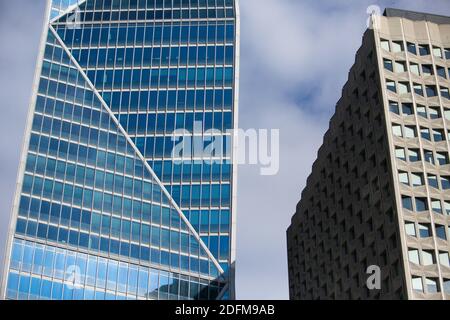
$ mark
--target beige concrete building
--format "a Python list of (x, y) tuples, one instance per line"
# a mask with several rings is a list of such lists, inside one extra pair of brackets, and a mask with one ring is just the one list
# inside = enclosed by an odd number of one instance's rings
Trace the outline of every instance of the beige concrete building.
[(450, 142), (450, 18), (439, 16), (392, 9), (386, 9), (384, 16), (372, 16), (374, 27), (367, 30), (339, 102), (315, 164), (288, 232), (288, 248), (290, 293), (291, 299), (450, 299), (450, 164), (449, 160)]

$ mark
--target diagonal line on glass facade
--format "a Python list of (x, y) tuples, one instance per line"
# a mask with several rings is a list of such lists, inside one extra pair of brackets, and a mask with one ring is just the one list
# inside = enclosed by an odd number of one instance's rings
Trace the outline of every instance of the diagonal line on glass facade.
[(190, 222), (185, 216), (181, 210), (178, 205), (173, 199), (171, 195), (164, 186), (156, 175), (143, 156), (141, 152), (136, 146), (132, 140), (114, 115), (111, 110), (85, 73), (62, 40), (52, 26), (49, 27), (51, 31), (60, 44), (64, 49), (66, 53), (70, 58), (72, 62), (76, 67), (98, 99), (101, 101), (102, 105), (108, 113), (111, 118), (128, 141), (129, 144), (133, 147), (135, 152), (143, 163), (145, 168), (149, 171), (153, 178), (158, 184), (161, 188), (182, 219), (187, 225), (194, 236), (199, 242), (202, 247), (221, 273), (222, 273), (223, 275), (224, 271), (217, 260), (212, 254), (209, 249), (204, 243), (195, 229)]
[[(180, 1), (131, 0), (127, 1), (89, 0), (85, 1), (49, 0), (30, 110), (9, 233), (2, 296), (11, 299), (234, 299), (236, 167), (226, 162), (215, 163), (213, 159), (198, 163), (193, 159), (178, 165), (176, 157), (168, 154), (173, 127), (190, 130), (194, 121), (203, 121), (205, 130), (218, 127), (223, 132), (237, 125), (237, 114), (233, 113), (237, 100), (237, 69), (238, 45), (234, 1), (185, 1), (182, 8)], [(107, 87), (111, 70), (116, 82)], [(102, 62), (107, 49), (109, 61)], [(133, 75), (133, 83), (127, 81), (128, 75)], [(80, 281), (70, 278), (72, 274), (80, 277)], [(234, 157), (235, 146), (229, 146)], [(139, 97), (139, 110), (134, 104)]]

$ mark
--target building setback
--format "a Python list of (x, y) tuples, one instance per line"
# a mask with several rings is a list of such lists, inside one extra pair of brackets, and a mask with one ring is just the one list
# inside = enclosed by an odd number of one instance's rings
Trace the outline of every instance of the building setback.
[[(450, 64), (450, 18), (387, 8), (383, 17), (372, 17), (375, 28), (367, 30), (339, 102), (305, 189), (287, 233), (290, 293), (291, 299), (450, 299), (450, 164), (449, 160), (450, 118), (449, 72)], [(372, 265), (380, 268), (380, 289), (368, 289), (367, 282), (374, 271), (367, 272)]]
[[(7, 242), (5, 269), (0, 297), (7, 299), (101, 300), (130, 299), (135, 300), (234, 299), (236, 171), (232, 161), (234, 143), (228, 130), (237, 127), (237, 90), (239, 47), (239, 16), (236, 0), (49, 0), (39, 56), (16, 193)], [(185, 136), (202, 145), (211, 140), (210, 134), (225, 144), (226, 155), (211, 154), (209, 158), (199, 157), (186, 147), (183, 154), (172, 152)]]

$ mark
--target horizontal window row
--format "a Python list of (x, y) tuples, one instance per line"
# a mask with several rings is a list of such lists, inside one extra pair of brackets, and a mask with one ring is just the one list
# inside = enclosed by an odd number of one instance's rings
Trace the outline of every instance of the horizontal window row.
[(200, 46), (196, 47), (169, 47), (137, 48), (82, 49), (80, 50), (76, 49), (71, 52), (82, 68), (97, 68), (114, 67), (118, 69), (125, 67), (145, 68), (161, 66), (196, 65), (196, 64), (203, 65), (207, 64), (210, 65), (232, 65), (234, 62), (234, 46)]
[[(114, 292), (136, 296), (142, 298), (155, 299), (165, 297), (169, 294), (182, 297), (195, 299), (200, 293), (204, 298), (204, 292), (207, 285), (210, 289), (210, 295), (218, 294), (217, 284), (207, 282), (195, 277), (190, 277), (117, 261), (56, 248), (18, 240), (14, 240), (11, 263), (11, 269), (24, 272), (30, 272), (36, 275), (44, 277), (53, 281), (53, 285), (49, 284), (48, 280), (42, 279), (40, 295), (49, 298), (59, 300), (65, 297), (70, 300), (76, 298), (75, 291), (81, 289), (74, 289), (60, 283), (71, 277), (71, 270), (75, 269), (79, 272), (78, 277), (81, 286), (95, 287), (99, 290), (106, 289)], [(40, 287), (33, 288), (33, 280), (29, 283), (20, 279), (14, 279), (14, 273), (10, 273), (8, 281), (8, 289), (12, 291), (18, 291), (26, 295), (28, 288), (37, 296)], [(64, 294), (62, 287), (70, 292)], [(102, 293), (105, 297), (105, 292), (97, 292)]]
[[(413, 249), (409, 248), (408, 251), (409, 261), (414, 264), (426, 266), (434, 265), (437, 263), (435, 254), (435, 250), (423, 250)], [(443, 266), (450, 268), (450, 256), (448, 252), (439, 252), (439, 263)]]
[[(412, 276), (412, 287), (414, 291), (421, 293), (431, 293), (431, 294), (440, 292), (440, 288), (439, 279), (437, 278), (424, 278), (416, 276)], [(445, 293), (450, 294), (450, 279), (444, 279), (444, 287), (443, 289)]]
[[(424, 75), (425, 76), (437, 75), (445, 79), (448, 79), (447, 73), (447, 68), (442, 66), (437, 65), (436, 68), (436, 73), (435, 73), (433, 64), (424, 64), (420, 65), (416, 63), (410, 62), (409, 69), (406, 61), (395, 61), (385, 58), (384, 57), (383, 61), (385, 69), (392, 72), (399, 73), (403, 73), (409, 71), (414, 74), (418, 76)], [(449, 72), (450, 75), (450, 70)]]
[(116, 113), (121, 112), (127, 113), (132, 112), (149, 112), (162, 111), (166, 112), (169, 111), (210, 110), (231, 110), (233, 107), (233, 100), (234, 98), (232, 89), (212, 89), (208, 90), (199, 89), (195, 90), (170, 90), (146, 91), (142, 90), (136, 91), (125, 91), (101, 92), (105, 101), (110, 107), (112, 111)]
[[(88, 147), (43, 136), (39, 136), (32, 134), (30, 145), (30, 151), (53, 156), (62, 159), (103, 168), (117, 172), (144, 177), (151, 178), (139, 160), (135, 162), (130, 158), (108, 153)], [(153, 138), (136, 138), (136, 145), (142, 151), (152, 157), (162, 157), (167, 153), (167, 157), (172, 157), (172, 153), (175, 143), (170, 136), (169, 138), (159, 137)], [(188, 174), (189, 170), (202, 169), (201, 176), (206, 175), (206, 170), (210, 170), (212, 176), (216, 171), (212, 171), (217, 167), (209, 166), (205, 162), (200, 166), (191, 167), (187, 164), (183, 166), (183, 174)], [(119, 189), (124, 191), (128, 190), (124, 184), (128, 180), (133, 181), (129, 178), (116, 175), (114, 179), (120, 179), (122, 182)], [(222, 178), (229, 181), (230, 175), (230, 167), (224, 165), (222, 168)], [(71, 164), (67, 164), (65, 173), (75, 172), (76, 165)], [(211, 201), (212, 205), (219, 205), (220, 198), (214, 196), (214, 191), (211, 196)], [(221, 204), (226, 206), (230, 204), (229, 193), (228, 196), (223, 195)], [(226, 136), (222, 142), (217, 144), (223, 145), (227, 154), (229, 146)], [(105, 182), (103, 188), (115, 188), (119, 185)], [(200, 171), (192, 171), (192, 179), (200, 178)], [(178, 176), (182, 166), (174, 166), (173, 170)], [(30, 159), (29, 169), (37, 168)], [(191, 151), (194, 155), (194, 149), (185, 148), (184, 153)], [(198, 136), (198, 140), (204, 145), (204, 139)], [(194, 198), (192, 203), (198, 203), (199, 199)], [(136, 188), (138, 180), (135, 180), (133, 184)], [(107, 172), (104, 179), (108, 176), (114, 176)], [(205, 197), (201, 201), (208, 201)], [(69, 172), (69, 168), (75, 169)], [(90, 174), (89, 179), (94, 178)], [(137, 197), (142, 196), (138, 192)], [(84, 171), (93, 169), (82, 169)], [(212, 186), (213, 189), (218, 186)]]
[[(446, 141), (445, 132), (443, 129), (432, 129), (421, 127), (420, 130), (420, 136), (425, 140), (437, 142)], [(408, 125), (403, 126), (399, 124), (392, 124), (392, 128), (394, 136), (408, 138), (418, 138), (417, 131), (417, 127), (413, 125), (412, 126)]]
[(232, 169), (231, 164), (227, 163), (200, 161), (169, 161), (149, 161), (149, 164), (155, 173), (164, 184), (194, 183), (202, 181), (205, 182), (211, 181), (212, 182), (220, 182), (225, 183), (231, 181), (231, 171)]
[[(39, 96), (36, 103), (35, 113), (33, 121), (32, 129), (37, 132), (51, 133), (58, 136), (63, 133), (67, 137), (72, 134), (74, 140), (78, 142), (79, 132), (84, 128), (80, 124), (96, 130), (98, 132), (103, 130), (107, 131), (111, 130), (116, 131), (109, 134), (112, 136), (117, 136), (117, 126), (113, 122), (109, 114), (89, 107), (83, 107), (69, 103), (63, 103), (59, 101), (55, 102), (53, 98), (44, 98)], [(38, 114), (43, 112), (45, 115)]]
[[(231, 87), (234, 83), (234, 72), (233, 68), (225, 67), (208, 68), (200, 67), (198, 68), (182, 68), (140, 69), (110, 70), (93, 70), (87, 71), (87, 75), (97, 87), (102, 91), (106, 89), (122, 89), (133, 88), (137, 89), (156, 88), (180, 87), (184, 88), (189, 87)], [(50, 94), (56, 91), (55, 85), (50, 80), (49, 90)], [(59, 85), (65, 86), (63, 83)]]
[(221, 159), (226, 158), (231, 159), (232, 153), (232, 140), (231, 136), (221, 136), (207, 137), (199, 136), (169, 137), (158, 137), (138, 137), (133, 139), (137, 147), (148, 160), (153, 159), (172, 158), (194, 160), (200, 160), (214, 158)]
[[(24, 179), (24, 192), (31, 193), (31, 177), (32, 173), (44, 176), (49, 180), (57, 179), (66, 183), (75, 184), (98, 189), (113, 193), (117, 195), (123, 195), (134, 198), (143, 198), (147, 201), (157, 203), (161, 203), (161, 191), (158, 185), (143, 181), (140, 179), (135, 179), (120, 175), (90, 168), (83, 165), (77, 165), (40, 156), (37, 157), (31, 154), (27, 158), (27, 174)], [(38, 193), (39, 190), (32, 190)]]
[[(93, 208), (96, 210), (123, 215), (131, 214), (132, 211), (124, 212), (131, 207), (132, 199), (142, 199), (154, 203), (168, 203), (168, 199), (157, 188), (145, 189), (140, 189), (147, 185), (138, 184), (130, 185), (127, 189), (127, 182), (134, 180), (115, 176), (112, 181), (114, 184), (110, 186), (105, 185), (113, 175), (98, 172), (95, 179), (89, 179), (85, 178), (85, 182), (92, 182), (91, 186), (86, 185), (82, 187), (68, 181), (62, 182), (36, 176), (25, 175), (24, 179), (23, 188), (24, 193), (55, 200), (88, 208)], [(170, 187), (175, 201), (185, 207), (229, 207), (231, 204), (231, 195), (230, 185), (226, 184), (204, 184), (200, 185), (174, 185)], [(97, 189), (94, 185), (104, 183), (104, 189)], [(105, 193), (106, 189), (111, 191), (115, 194)], [(147, 193), (150, 196), (144, 198)], [(136, 196), (131, 199), (131, 195)]]
[[(123, 11), (125, 10), (115, 11), (93, 11), (95, 12), (85, 11), (78, 13), (78, 23), (100, 22), (137, 21), (160, 20), (177, 20), (184, 19), (182, 20), (195, 19), (209, 20), (216, 19), (230, 19), (235, 17), (233, 9), (215, 8), (211, 9), (195, 8), (190, 9), (157, 10)], [(68, 21), (70, 23), (69, 15), (61, 18), (57, 21), (61, 23)]]
[[(438, 46), (434, 46), (430, 48), (429, 44), (422, 44), (424, 43), (417, 44), (410, 42), (406, 42), (406, 48), (408, 52), (414, 55), (427, 56), (432, 54), (438, 58), (443, 58), (450, 59), (450, 48), (442, 48)], [(389, 52), (397, 53), (405, 51), (405, 43), (402, 41), (390, 41), (385, 39), (381, 39), (381, 47), (385, 50)]]
[[(438, 119), (442, 118), (441, 106), (431, 106), (427, 107), (423, 105), (417, 104), (416, 109), (418, 116), (428, 119)], [(402, 115), (407, 116), (416, 114), (415, 113), (414, 107), (413, 103), (401, 103), (401, 108), (398, 102), (393, 101), (389, 101), (389, 110), (394, 113), (398, 115)], [(450, 120), (450, 109), (444, 107), (444, 115), (446, 120)]]
[(438, 88), (439, 89), (441, 97), (448, 99), (450, 99), (449, 89), (445, 87), (439, 87), (439, 88), (435, 85), (425, 85), (414, 83), (412, 90), (409, 83), (410, 82), (398, 82), (391, 80), (387, 79), (386, 82), (387, 90), (396, 93), (400, 94), (404, 94), (411, 93), (411, 90), (417, 95), (425, 97), (425, 93), (428, 98), (434, 97), (438, 97)]
[(442, 166), (450, 164), (449, 156), (447, 152), (435, 152), (428, 150), (423, 150), (423, 157), (420, 149), (408, 148), (396, 147), (395, 154), (396, 154), (396, 158), (404, 161), (415, 162), (421, 161), (423, 159), (427, 162), (433, 165), (440, 164), (438, 165)]
[[(435, 232), (433, 231), (432, 224), (428, 223), (418, 223), (417, 225), (413, 222), (405, 222), (405, 230), (407, 235), (411, 237), (420, 238), (431, 238), (435, 234), (436, 237), (442, 240), (447, 241), (448, 237), (446, 233), (448, 229), (450, 233), (450, 227), (442, 225), (436, 224), (434, 227)], [(446, 266), (450, 267), (447, 260)]]
[[(24, 192), (36, 194), (40, 194), (43, 182), (44, 184), (44, 196), (48, 197), (52, 197), (53, 182), (50, 180), (56, 178), (68, 183), (103, 190), (119, 195), (123, 195), (134, 198), (143, 198), (147, 201), (155, 203), (160, 203), (166, 199), (161, 199), (161, 191), (158, 185), (149, 183), (138, 179), (134, 179), (107, 172), (86, 167), (82, 165), (77, 165), (36, 156), (30, 154), (27, 161), (27, 171), (34, 168), (33, 172), (46, 177), (45, 183), (36, 177), (33, 185), (31, 176), (26, 175), (24, 179)], [(206, 164), (202, 166), (192, 166), (189, 162), (183, 165), (179, 165), (176, 172), (179, 178), (186, 177), (193, 181), (196, 175), (200, 179), (204, 173), (206, 179), (203, 181), (210, 184), (212, 167)], [(201, 199), (191, 199), (196, 204), (200, 204), (208, 206), (211, 200), (213, 205), (217, 205), (220, 197), (219, 192), (219, 185), (203, 185)], [(229, 200), (222, 199), (222, 205), (229, 204)], [(222, 173), (229, 176), (229, 167)], [(214, 166), (215, 170), (219, 169), (218, 175), (220, 176), (220, 166)], [(192, 186), (193, 190), (201, 187), (199, 186)], [(168, 165), (164, 168), (169, 172)], [(208, 174), (201, 171), (209, 170)], [(187, 171), (192, 175), (188, 177)], [(186, 172), (181, 172), (184, 168)]]
[[(403, 194), (402, 199), (402, 207), (407, 210), (419, 212), (424, 212), (429, 210), (428, 198), (404, 196)], [(450, 217), (450, 201), (442, 201), (438, 199), (432, 199), (430, 200), (432, 211), (437, 214), (444, 214)]]
[(100, 102), (95, 96), (92, 100), (88, 100), (93, 94), (92, 90), (79, 87), (75, 85), (59, 82), (62, 80), (57, 81), (49, 80), (45, 78), (41, 78), (39, 84), (38, 90), (38, 94), (45, 96), (50, 96), (57, 99), (65, 101), (68, 103), (73, 103), (81, 105), (88, 105), (86, 106), (95, 105), (102, 107)]
[[(24, 220), (20, 218), (17, 221), (16, 234), (30, 237), (69, 246), (73, 248), (77, 248), (116, 256), (164, 266), (179, 270), (188, 271), (197, 274), (208, 275), (213, 274), (217, 275), (218, 272), (214, 265), (207, 260), (202, 259), (177, 253), (173, 253), (159, 249), (156, 249), (123, 241), (101, 237), (95, 235), (41, 223), (37, 223), (31, 220)], [(202, 256), (207, 257), (203, 252)]]
[[(117, 174), (128, 175), (143, 180), (152, 181), (151, 175), (145, 168), (141, 160), (101, 150), (76, 143), (72, 143), (59, 139), (42, 136), (32, 133), (29, 148), (31, 152), (39, 153), (43, 155), (48, 155), (66, 161), (76, 162), (80, 165), (87, 165), (108, 170), (113, 171)], [(32, 161), (29, 168), (33, 168)], [(69, 162), (66, 166), (72, 166)], [(109, 137), (105, 136), (106, 140)]]
[[(152, 223), (153, 225), (141, 223), (140, 220), (136, 221), (132, 221), (118, 217), (100, 214), (98, 213), (71, 207), (53, 202), (22, 196), (19, 209), (19, 217), (26, 219), (32, 219), (44, 224), (49, 224), (85, 232), (99, 234), (107, 238), (111, 237), (129, 242), (131, 241), (145, 245), (190, 254), (199, 255), (198, 247), (189, 243), (190, 235), (176, 230), (167, 229), (159, 227), (163, 226), (180, 229), (180, 218), (177, 212), (168, 208), (156, 206), (152, 206), (148, 204), (142, 204), (142, 215), (137, 219), (142, 219), (148, 223)], [(45, 237), (45, 234), (41, 234), (40, 237)], [(182, 229), (187, 229), (184, 225)], [(126, 215), (131, 215), (131, 212)]]
[(205, 23), (191, 22), (190, 25), (183, 25), (175, 22), (168, 25), (149, 23), (142, 25), (130, 23), (126, 26), (116, 26), (110, 25), (90, 27), (85, 25), (81, 28), (73, 28), (57, 27), (56, 30), (67, 46), (71, 48), (82, 47), (92, 47), (107, 46), (111, 47), (120, 46), (151, 46), (188, 44), (203, 43), (235, 43), (235, 28), (233, 23), (226, 24), (213, 22)]
[[(188, 230), (176, 211), (165, 207), (156, 206), (135, 201), (133, 203), (133, 211), (129, 211), (120, 217), (108, 215), (72, 207), (66, 205), (28, 197), (23, 195), (20, 200), (19, 217), (38, 221), (42, 224), (50, 224), (76, 231), (80, 231), (125, 241), (138, 243), (142, 245), (195, 255), (199, 255), (199, 247), (195, 240), (188, 233), (180, 232), (179, 229)], [(214, 256), (222, 260), (228, 260), (228, 250), (229, 236), (222, 233), (229, 233), (230, 219), (229, 210), (220, 211), (216, 210), (205, 210), (199, 211), (193, 210), (187, 217), (193, 221), (193, 225), (197, 231), (208, 235), (202, 238)], [(218, 233), (223, 231), (220, 235), (210, 235), (210, 233)], [(45, 233), (41, 233), (40, 238), (46, 237)], [(128, 220), (132, 216), (138, 220)]]
[(131, 137), (138, 135), (145, 135), (164, 134), (171, 135), (177, 130), (184, 130), (184, 132), (194, 133), (198, 134), (213, 130), (224, 133), (229, 130), (233, 129), (233, 115), (230, 111), (225, 113), (217, 112), (195, 113), (187, 112), (185, 113), (176, 113), (142, 114), (131, 114), (127, 115), (123, 114), (118, 116), (120, 122), (123, 127)]
[(221, 7), (233, 7), (234, 3), (234, 0), (161, 0), (137, 0), (115, 1), (106, 2), (101, 0), (88, 1), (84, 7), (89, 10), (113, 10), (152, 9), (158, 9), (185, 8), (208, 7), (208, 8)]
[[(226, 184), (221, 184), (223, 185), (173, 185), (168, 188), (171, 193), (172, 197), (177, 204), (179, 204), (182, 209), (188, 209), (194, 207), (198, 207), (203, 204), (201, 202), (202, 197), (206, 194), (212, 193), (210, 206), (215, 207), (221, 205), (224, 207), (229, 207), (231, 204), (231, 186)], [(220, 194), (220, 201), (216, 197)], [(220, 186), (220, 193), (219, 191), (219, 186)]]
[[(425, 185), (424, 173), (415, 173), (399, 172), (399, 181), (403, 184), (414, 187), (421, 186)], [(437, 175), (429, 174), (427, 176), (427, 181), (429, 186), (437, 189), (448, 190), (450, 189), (450, 176), (441, 176), (440, 179)], [(439, 183), (440, 180), (440, 185)]]

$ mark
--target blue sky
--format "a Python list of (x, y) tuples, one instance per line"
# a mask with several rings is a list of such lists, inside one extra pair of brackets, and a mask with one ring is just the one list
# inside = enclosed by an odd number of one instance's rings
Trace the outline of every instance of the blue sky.
[[(259, 175), (259, 168), (250, 166), (240, 166), (238, 196), (237, 291), (239, 299), (288, 299), (288, 292), (286, 246), (285, 233), (316, 155), (331, 116), (344, 84), (365, 30), (367, 17), (366, 10), (369, 5), (378, 4), (383, 10), (385, 6), (450, 15), (450, 0), (403, 0), (399, 1), (333, 0), (241, 0), (241, 47), (240, 126), (245, 129), (250, 128), (280, 129), (281, 141), (280, 173), (275, 176), (264, 177)], [(17, 0), (13, 1), (0, 1), (0, 38), (3, 44), (0, 54), (0, 98), (3, 113), (0, 119), (0, 177), (0, 253), (3, 257), (4, 239), (11, 209), (24, 130), (45, 6), (45, 0)]]

